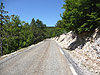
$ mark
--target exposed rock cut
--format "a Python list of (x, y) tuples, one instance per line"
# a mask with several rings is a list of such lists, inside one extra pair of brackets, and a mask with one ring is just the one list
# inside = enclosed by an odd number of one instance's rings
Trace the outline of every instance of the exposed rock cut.
[(60, 37), (53, 38), (62, 48), (66, 48), (66, 51), (67, 49), (70, 55), (73, 59), (79, 66), (81, 68), (86, 72), (88, 72), (89, 75), (100, 75), (100, 29), (96, 29), (94, 33), (92, 35), (90, 34), (89, 33), (87, 37), (87, 35), (85, 36), (78, 36), (73, 32), (71, 31), (68, 33), (60, 35)]

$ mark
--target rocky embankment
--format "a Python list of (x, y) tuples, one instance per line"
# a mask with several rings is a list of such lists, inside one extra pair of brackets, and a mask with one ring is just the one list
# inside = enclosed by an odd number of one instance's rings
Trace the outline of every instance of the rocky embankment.
[(78, 36), (73, 32), (72, 31), (68, 33), (60, 35), (60, 37), (57, 37), (53, 38), (62, 48), (66, 49), (66, 50), (70, 55), (75, 62), (83, 71), (85, 75), (100, 75), (100, 29), (96, 29), (94, 33), (92, 35), (88, 33), (87, 34), (87, 35), (82, 34), (81, 36)]

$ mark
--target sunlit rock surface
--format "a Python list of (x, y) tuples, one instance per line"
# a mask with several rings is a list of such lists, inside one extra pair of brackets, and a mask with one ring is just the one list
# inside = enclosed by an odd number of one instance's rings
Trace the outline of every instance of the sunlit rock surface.
[(60, 35), (60, 37), (56, 37), (52, 39), (54, 40), (63, 48), (67, 50), (67, 51), (73, 59), (79, 66), (81, 68), (82, 68), (87, 75), (100, 75), (100, 30), (98, 29), (96, 29), (94, 33), (89, 37), (87, 36), (86, 38), (85, 36), (81, 37), (77, 36), (74, 32), (71, 31), (68, 33)]

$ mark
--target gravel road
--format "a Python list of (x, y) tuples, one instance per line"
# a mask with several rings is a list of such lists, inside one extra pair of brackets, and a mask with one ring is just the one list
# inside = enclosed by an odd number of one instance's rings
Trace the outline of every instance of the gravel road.
[(0, 75), (73, 75), (71, 71), (70, 70), (69, 66), (64, 56), (60, 51), (58, 46), (55, 41), (51, 40), (45, 40), (45, 41), (41, 43), (31, 47), (30, 49), (27, 49), (19, 53), (11, 55), (5, 58), (0, 60)]

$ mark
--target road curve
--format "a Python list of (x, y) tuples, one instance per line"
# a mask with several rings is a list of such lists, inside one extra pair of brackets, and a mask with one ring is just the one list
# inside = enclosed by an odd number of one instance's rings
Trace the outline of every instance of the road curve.
[(1, 60), (0, 61), (0, 75), (72, 75), (72, 74), (69, 67), (67, 62), (64, 56), (60, 51), (58, 46), (55, 41), (51, 40), (48, 40), (44, 41), (44, 42), (37, 45), (31, 47), (31, 49), (28, 49), (23, 51), (19, 54), (14, 56), (13, 54), (12, 57), (5, 58)]

